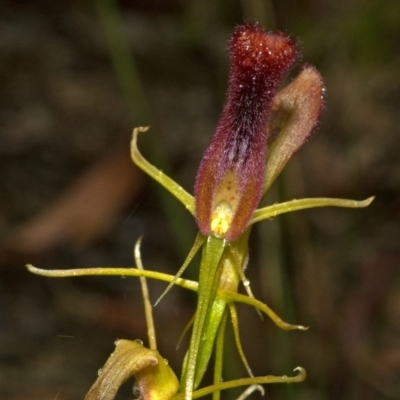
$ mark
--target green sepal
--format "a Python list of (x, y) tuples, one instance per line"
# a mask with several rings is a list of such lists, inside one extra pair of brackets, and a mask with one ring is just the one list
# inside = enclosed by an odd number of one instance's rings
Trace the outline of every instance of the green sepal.
[(313, 198), (297, 199), (272, 205), (264, 208), (257, 209), (254, 213), (250, 223), (251, 224), (267, 219), (273, 218), (281, 214), (296, 211), (313, 208), (326, 207), (360, 208), (368, 207), (374, 199), (374, 197), (370, 197), (361, 201), (347, 199), (325, 198)]
[(137, 137), (140, 132), (146, 132), (150, 127), (138, 127), (133, 130), (133, 134), (131, 142), (131, 157), (134, 163), (147, 174), (155, 180), (181, 202), (190, 213), (194, 216), (194, 198), (176, 182), (167, 175), (147, 161), (140, 152), (137, 146)]
[(157, 300), (155, 304), (155, 307), (168, 292), (177, 281), (186, 269), (192, 260), (204, 243), (206, 238), (199, 232), (196, 237), (195, 241), (190, 251), (183, 264), (167, 287)]
[[(270, 375), (264, 376), (259, 376), (255, 377), (238, 379), (220, 383), (205, 387), (200, 389), (193, 393), (192, 399), (196, 399), (219, 391), (230, 389), (236, 387), (256, 385), (278, 383), (284, 383), (286, 384), (303, 382), (306, 378), (307, 375), (305, 369), (301, 367), (298, 367), (293, 370), (297, 372), (297, 375), (293, 376), (285, 376), (287, 375), (279, 376)], [(174, 396), (173, 400), (183, 400), (184, 396), (182, 393), (178, 393)]]

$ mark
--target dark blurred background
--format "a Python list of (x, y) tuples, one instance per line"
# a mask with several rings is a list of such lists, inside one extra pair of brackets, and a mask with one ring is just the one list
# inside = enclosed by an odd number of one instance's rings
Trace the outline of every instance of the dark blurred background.
[[(291, 400), (366, 399), (400, 399), (400, 193), (400, 4), (399, 0), (297, 1), (132, 0), (40, 1), (4, 0), (0, 7), (0, 395), (1, 399), (66, 400), (83, 399), (117, 338), (147, 339), (139, 283), (135, 278), (101, 277), (51, 279), (30, 275), (23, 266), (29, 262), (44, 268), (71, 268), (97, 266), (133, 266), (132, 247), (139, 236), (144, 236), (142, 249), (144, 268), (176, 273), (197, 234), (194, 222), (178, 204), (134, 168), (129, 159), (129, 141), (133, 126), (150, 124), (153, 128), (139, 139), (142, 152), (191, 192), (197, 165), (212, 134), (224, 100), (228, 67), (226, 42), (236, 24), (257, 19), (267, 30), (282, 30), (300, 39), (303, 61), (316, 65), (325, 79), (327, 90), (326, 105), (318, 130), (300, 153), (290, 162), (264, 203), (307, 197), (376, 198), (370, 207), (362, 210), (324, 209), (299, 212), (259, 224), (253, 233), (248, 274), (256, 297), (266, 302), (286, 321), (311, 326), (308, 332), (282, 332), (268, 320), (261, 321), (251, 307), (239, 307), (244, 348), (255, 374), (288, 374), (300, 364), (309, 372), (305, 384), (267, 387), (266, 398)], [(178, 373), (187, 341), (176, 351), (179, 336), (194, 310), (195, 296), (175, 287), (154, 310), (160, 350)], [(245, 375), (228, 334), (227, 379)], [(163, 290), (166, 284), (149, 282), (153, 301)], [(122, 389), (119, 399), (132, 398), (130, 385)], [(197, 277), (194, 264), (185, 276)]]

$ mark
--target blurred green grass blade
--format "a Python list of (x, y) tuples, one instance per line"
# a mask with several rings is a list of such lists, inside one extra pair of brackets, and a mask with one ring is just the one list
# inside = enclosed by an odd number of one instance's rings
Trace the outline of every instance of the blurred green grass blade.
[[(123, 31), (122, 17), (116, 0), (96, 0), (98, 13), (108, 44), (111, 60), (124, 98), (130, 115), (132, 119), (134, 126), (143, 126), (150, 125), (153, 121), (143, 85), (134, 59)], [(191, 247), (192, 236), (190, 232), (196, 233), (191, 225), (185, 211), (175, 199), (162, 188), (157, 186), (157, 193), (160, 199), (169, 224), (176, 239), (177, 248), (182, 258), (187, 253), (187, 249)], [(145, 153), (154, 164), (161, 169), (169, 176), (171, 168), (159, 142), (158, 143), (156, 134), (147, 135), (143, 142)]]

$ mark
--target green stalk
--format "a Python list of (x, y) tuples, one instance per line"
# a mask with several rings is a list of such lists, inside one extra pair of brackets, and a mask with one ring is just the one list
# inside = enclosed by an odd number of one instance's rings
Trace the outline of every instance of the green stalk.
[(214, 344), (222, 322), (223, 317), (227, 308), (227, 303), (222, 297), (214, 296), (210, 306), (210, 310), (206, 321), (205, 322), (203, 340), (199, 349), (194, 384), (194, 388), (197, 388), (200, 384), (203, 377), (206, 371), (214, 348)]
[[(223, 359), (224, 349), (225, 329), (226, 327), (227, 315), (226, 308), (217, 334), (216, 343), (215, 363), (214, 368), (214, 384), (219, 384), (222, 380)], [(220, 391), (213, 391), (213, 400), (220, 400)]]
[[(98, 14), (108, 43), (108, 47), (112, 63), (129, 113), (135, 125), (147, 126), (153, 121), (139, 72), (136, 64), (123, 31), (123, 20), (116, 0), (97, 0), (97, 4)], [(190, 234), (188, 234), (192, 229), (189, 225), (187, 217), (177, 202), (157, 185), (157, 194), (161, 200), (162, 206), (167, 218), (172, 231), (176, 239), (178, 250), (183, 258), (191, 244)], [(171, 168), (161, 146), (156, 144), (156, 136), (149, 136), (144, 148), (150, 159), (157, 160), (157, 164), (164, 170), (167, 175), (170, 175)]]
[(226, 240), (209, 236), (204, 247), (200, 266), (198, 300), (192, 334), (181, 380), (181, 390), (184, 390), (186, 400), (191, 400), (194, 388), (196, 370), (198, 363), (199, 348), (202, 344), (203, 338), (205, 331), (206, 319), (210, 312), (212, 305), (212, 299), (214, 299), (216, 294), (218, 281), (218, 275), (217, 271), (221, 258), (226, 246)]

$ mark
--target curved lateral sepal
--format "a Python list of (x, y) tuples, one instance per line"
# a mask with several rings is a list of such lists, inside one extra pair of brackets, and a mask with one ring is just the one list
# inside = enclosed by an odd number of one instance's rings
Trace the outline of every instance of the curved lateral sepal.
[[(238, 379), (209, 386), (198, 390), (193, 393), (192, 399), (196, 399), (207, 395), (212, 393), (216, 391), (220, 391), (242, 386), (258, 385), (276, 383), (299, 383), (305, 380), (307, 375), (305, 369), (301, 367), (294, 368), (294, 371), (299, 371), (297, 375), (290, 377), (285, 375), (281, 376), (268, 375), (259, 377)], [(179, 393), (174, 397), (174, 400), (179, 400), (183, 399), (183, 394)]]
[(254, 377), (254, 376), (249, 365), (244, 353), (241, 343), (239, 329), (239, 325), (237, 313), (234, 303), (229, 303), (229, 308), (234, 335), (234, 337), (237, 349), (240, 357), (250, 377)]
[(287, 323), (280, 318), (273, 310), (264, 303), (254, 298), (251, 298), (245, 295), (240, 294), (227, 291), (219, 290), (218, 295), (226, 299), (228, 303), (235, 302), (247, 304), (253, 306), (258, 309), (265, 314), (280, 328), (284, 330), (308, 330), (308, 328), (301, 325), (294, 325)]
[[(133, 276), (138, 277), (142, 276), (167, 282), (172, 282), (175, 277), (168, 274), (146, 270), (141, 270), (134, 268), (88, 268), (65, 270), (47, 270), (38, 268), (29, 264), (25, 267), (32, 273), (43, 276), (54, 278), (72, 277), (92, 275), (101, 276), (113, 275), (122, 276)], [(271, 309), (265, 304), (257, 300), (244, 295), (224, 290), (218, 290), (219, 296), (225, 298), (227, 302), (237, 302), (251, 305), (257, 308), (264, 313), (280, 328), (286, 330), (292, 330), (296, 329), (305, 330), (309, 328), (299, 325), (292, 325), (285, 322)], [(198, 291), (198, 284), (197, 282), (181, 278), (178, 278), (175, 283), (178, 286), (194, 291)]]
[[(175, 276), (169, 274), (147, 270), (142, 270), (135, 268), (111, 267), (97, 267), (62, 270), (49, 270), (38, 268), (28, 263), (26, 267), (31, 273), (42, 276), (53, 278), (78, 277), (79, 276), (123, 276), (144, 277), (158, 280), (170, 283), (175, 280)], [(198, 282), (182, 278), (178, 278), (175, 282), (175, 285), (182, 287), (189, 290), (196, 291), (198, 290)]]
[(194, 216), (194, 198), (175, 181), (147, 161), (140, 152), (137, 146), (137, 138), (139, 133), (148, 131), (149, 127), (138, 127), (133, 130), (133, 133), (131, 143), (131, 157), (134, 163), (147, 174), (151, 177), (167, 190), (182, 203), (189, 212)]
[(324, 198), (312, 198), (298, 199), (276, 204), (258, 209), (255, 211), (250, 221), (251, 224), (267, 219), (273, 218), (281, 214), (307, 209), (323, 207), (332, 207), (355, 208), (363, 208), (369, 206), (374, 199), (374, 195), (364, 200), (359, 201), (348, 199)]

